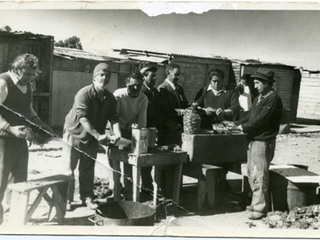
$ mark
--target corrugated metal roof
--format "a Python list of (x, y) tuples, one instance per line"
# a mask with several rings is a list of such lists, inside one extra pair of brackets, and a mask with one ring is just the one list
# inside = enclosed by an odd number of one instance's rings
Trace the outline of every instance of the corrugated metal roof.
[(76, 59), (86, 59), (98, 61), (111, 61), (115, 59), (115, 58), (103, 55), (101, 55), (93, 53), (78, 49), (71, 48), (55, 47), (54, 46), (54, 51), (53, 55), (71, 60)]
[[(220, 56), (216, 56), (211, 54), (207, 55), (202, 54), (198, 55), (191, 55), (175, 53), (165, 53), (149, 51), (144, 50), (126, 49), (112, 49), (116, 52), (119, 52), (120, 56), (121, 55), (127, 56), (128, 59), (134, 59), (138, 60), (147, 61), (158, 63), (165, 63), (174, 58), (177, 57), (190, 57), (208, 59), (222, 60), (231, 61), (226, 58)], [(161, 59), (163, 59), (167, 60), (165, 62)]]
[(54, 37), (49, 35), (35, 34), (30, 32), (26, 32), (18, 31), (12, 32), (0, 31), (0, 37), (20, 38), (33, 39), (41, 38), (42, 39), (48, 39), (53, 41), (53, 39)]
[(272, 65), (276, 66), (277, 64), (277, 66), (290, 67), (294, 68), (297, 66), (288, 65), (280, 63), (271, 62), (267, 62), (253, 59), (242, 60), (236, 59), (231, 59), (231, 61), (237, 63), (247, 65)]

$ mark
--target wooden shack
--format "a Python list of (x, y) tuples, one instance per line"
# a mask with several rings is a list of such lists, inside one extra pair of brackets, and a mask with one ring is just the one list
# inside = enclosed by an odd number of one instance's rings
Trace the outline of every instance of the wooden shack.
[(202, 87), (207, 86), (210, 82), (207, 75), (208, 71), (214, 68), (218, 68), (225, 72), (224, 84), (230, 88), (234, 88), (236, 84), (235, 77), (232, 67), (232, 62), (228, 59), (217, 56), (202, 56), (186, 55), (171, 53), (171, 54), (155, 52), (127, 49), (115, 49), (114, 51), (124, 56), (129, 60), (134, 60), (139, 62), (139, 68), (140, 68), (146, 65), (152, 65), (158, 67), (155, 86), (156, 87), (162, 83), (166, 77), (165, 70), (167, 63), (175, 63), (179, 65), (181, 69), (181, 75), (178, 83), (183, 87), (186, 97), (189, 102), (193, 101), (197, 93)]
[(250, 75), (254, 74), (260, 67), (267, 68), (274, 71), (276, 81), (272, 86), (282, 99), (284, 108), (286, 109), (283, 120), (285, 123), (292, 122), (296, 121), (299, 93), (301, 77), (300, 71), (293, 66), (283, 65), (285, 64), (261, 62), (256, 60), (239, 61), (241, 60), (232, 60), (234, 69), (236, 73), (241, 74), (236, 77), (237, 81), (241, 76), (245, 75), (249, 76), (249, 81), (253, 81)]
[(320, 90), (320, 71), (310, 71), (306, 70), (302, 72), (302, 77), (300, 90), (300, 94), (298, 106), (297, 117), (297, 122), (302, 123), (309, 123), (320, 124), (320, 94), (319, 96)]
[(28, 32), (0, 32), (0, 72), (4, 72), (10, 70), (10, 65), (15, 58), (19, 55), (25, 53), (29, 53), (35, 55), (39, 60), (39, 69), (41, 70), (41, 74), (36, 78), (36, 89), (33, 94), (33, 107), (37, 113), (46, 123), (51, 124), (50, 119), (51, 109), (51, 101), (52, 67), (53, 45), (53, 36), (48, 36), (35, 34)]
[(67, 48), (55, 47), (53, 56), (52, 107), (52, 112), (51, 125), (55, 127), (60, 127), (64, 125), (65, 117), (71, 108), (76, 94), (81, 88), (92, 83), (93, 71), (94, 67), (99, 63), (104, 62), (110, 65), (111, 73), (110, 83), (108, 85), (108, 91), (113, 92), (118, 88), (125, 87), (124, 80), (128, 75), (131, 72), (138, 69), (138, 62), (132, 62), (119, 58), (109, 57), (104, 55), (91, 53), (83, 50)]

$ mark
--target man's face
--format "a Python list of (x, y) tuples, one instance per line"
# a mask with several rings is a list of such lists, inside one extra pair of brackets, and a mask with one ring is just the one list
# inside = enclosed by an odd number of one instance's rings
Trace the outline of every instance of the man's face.
[(19, 80), (19, 83), (22, 85), (24, 85), (28, 83), (29, 82), (30, 82), (35, 78), (36, 74), (36, 70), (33, 68), (26, 68), (18, 70), (17, 76)]
[(108, 84), (110, 80), (111, 75), (109, 71), (103, 70), (99, 70), (101, 71), (96, 72), (93, 78), (93, 82), (94, 86), (97, 91), (102, 91), (106, 89)]
[(155, 85), (156, 78), (156, 74), (154, 72), (150, 71), (148, 71), (147, 74), (147, 76), (144, 76), (144, 81), (147, 86), (152, 87)]
[(268, 88), (268, 86), (267, 82), (259, 80), (260, 79), (254, 79), (254, 86), (260, 94), (264, 94), (265, 93), (267, 88)]
[(131, 78), (129, 82), (126, 83), (127, 88), (128, 92), (129, 95), (133, 97), (135, 97), (139, 95), (142, 85), (142, 82), (139, 80), (132, 78)]
[(169, 73), (167, 77), (172, 83), (177, 84), (178, 81), (180, 77), (180, 70), (179, 68), (175, 68), (171, 70), (169, 70)]
[(221, 77), (217, 76), (213, 75), (215, 76), (212, 76), (210, 83), (211, 87), (215, 90), (219, 91), (223, 86), (222, 80)]

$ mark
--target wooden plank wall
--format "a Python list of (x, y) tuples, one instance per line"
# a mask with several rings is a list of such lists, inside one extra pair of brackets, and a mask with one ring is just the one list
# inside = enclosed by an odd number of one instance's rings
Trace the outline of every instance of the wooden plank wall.
[[(79, 72), (75, 71), (64, 71), (54, 70), (53, 73), (52, 103), (52, 112), (51, 125), (61, 127), (64, 123), (65, 117), (72, 107), (76, 93), (83, 87), (92, 84), (92, 73)], [(117, 85), (118, 79), (118, 73), (112, 73), (110, 82), (108, 86), (108, 91), (113, 92), (119, 86)]]
[(302, 77), (300, 89), (299, 101), (298, 105), (297, 118), (307, 119), (314, 120), (320, 120), (320, 74), (314, 74), (303, 72)]
[[(12, 33), (12, 37), (4, 37), (0, 36), (0, 72), (4, 72), (10, 69), (10, 65), (17, 56), (24, 53), (30, 53), (38, 57), (39, 61), (39, 69), (42, 71), (36, 79), (36, 89), (34, 93), (34, 99), (33, 106), (35, 110), (42, 120), (50, 125), (50, 107), (52, 67), (53, 41), (52, 43), (51, 38), (40, 38), (35, 37), (31, 39), (27, 39), (22, 36), (20, 37)], [(44, 104), (38, 104), (42, 102)]]
[[(278, 93), (281, 98), (283, 103), (283, 107), (288, 111), (290, 111), (292, 107), (293, 109), (297, 106), (292, 106), (292, 95), (293, 89), (294, 73), (294, 69), (292, 68), (284, 68), (275, 66), (248, 65), (249, 66), (243, 65), (242, 69), (243, 73), (243, 74), (247, 74), (251, 75), (255, 73), (258, 69), (259, 67), (263, 67), (268, 68), (274, 71), (277, 80), (274, 84), (273, 87), (277, 93)], [(295, 111), (291, 111), (293, 112), (290, 112), (290, 119), (295, 119)]]
[(181, 74), (180, 78), (179, 83), (182, 86), (185, 93), (186, 97), (189, 102), (193, 102), (196, 95), (200, 89), (209, 84), (209, 80), (207, 74), (211, 69), (216, 68), (221, 69), (225, 74), (224, 83), (227, 87), (231, 81), (232, 82), (229, 78), (229, 71), (231, 67), (231, 62), (226, 60), (215, 59), (211, 59), (192, 57), (175, 57), (172, 62), (178, 64), (181, 69)]

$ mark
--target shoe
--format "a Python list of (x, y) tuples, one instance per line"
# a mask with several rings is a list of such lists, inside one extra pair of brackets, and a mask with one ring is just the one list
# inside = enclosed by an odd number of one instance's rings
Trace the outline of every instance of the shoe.
[(92, 210), (94, 210), (98, 208), (98, 204), (94, 202), (92, 198), (88, 197), (85, 199), (85, 203), (88, 208)]
[(251, 205), (247, 206), (246, 205), (246, 210), (252, 212), (254, 212), (253, 206)]
[(248, 218), (252, 220), (258, 220), (263, 218), (266, 217), (266, 213), (264, 213), (255, 211), (251, 213)]

